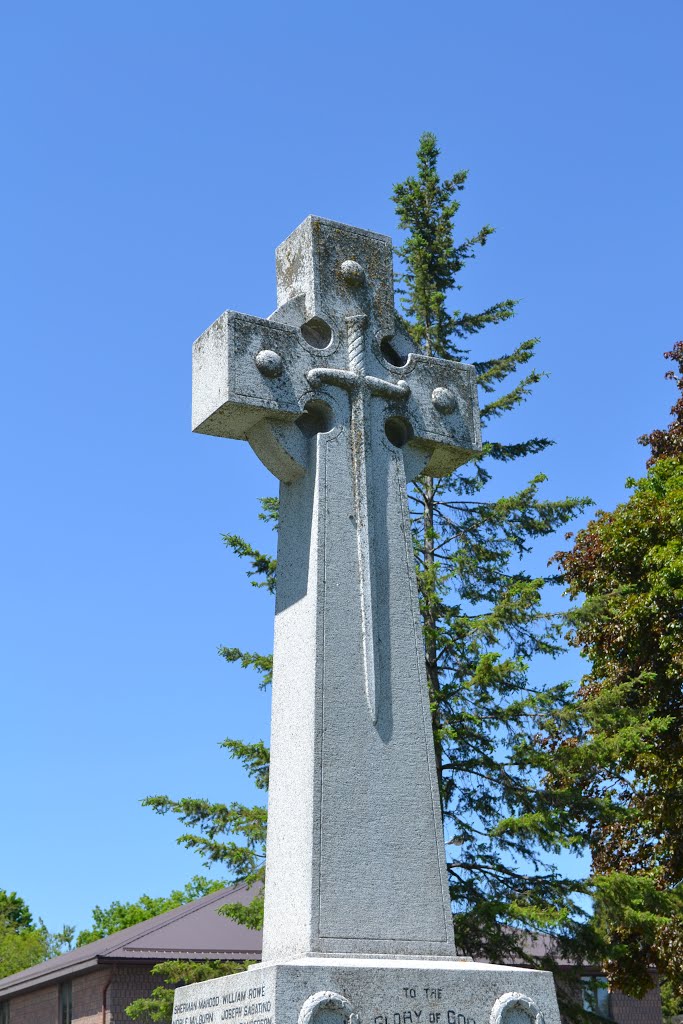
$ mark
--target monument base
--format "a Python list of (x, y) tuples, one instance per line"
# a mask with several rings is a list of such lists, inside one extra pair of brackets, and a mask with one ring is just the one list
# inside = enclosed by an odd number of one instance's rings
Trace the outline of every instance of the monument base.
[(175, 993), (173, 1024), (561, 1024), (552, 975), (544, 971), (479, 963), (470, 960), (308, 957), (289, 961), (258, 964), (241, 973), (180, 988)]

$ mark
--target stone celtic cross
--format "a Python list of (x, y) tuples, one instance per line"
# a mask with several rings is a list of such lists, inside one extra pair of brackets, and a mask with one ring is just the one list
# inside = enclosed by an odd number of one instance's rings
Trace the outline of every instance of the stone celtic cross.
[(264, 961), (294, 956), (347, 955), (447, 956), (454, 954), (448, 888), (405, 481), (420, 474), (445, 475), (481, 450), (474, 369), (466, 364), (421, 356), (398, 325), (394, 309), (391, 240), (383, 236), (310, 216), (277, 250), (278, 309), (267, 320), (227, 311), (195, 342), (193, 369), (193, 430), (246, 441), (281, 482), (276, 608)]

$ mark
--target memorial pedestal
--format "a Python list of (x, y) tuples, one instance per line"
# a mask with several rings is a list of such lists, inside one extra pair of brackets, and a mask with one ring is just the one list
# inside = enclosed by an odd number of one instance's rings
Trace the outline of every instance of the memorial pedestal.
[(176, 992), (172, 1024), (561, 1024), (552, 977), (548, 972), (478, 963), (468, 960), (395, 959), (316, 957), (253, 966), (245, 972), (180, 988)]

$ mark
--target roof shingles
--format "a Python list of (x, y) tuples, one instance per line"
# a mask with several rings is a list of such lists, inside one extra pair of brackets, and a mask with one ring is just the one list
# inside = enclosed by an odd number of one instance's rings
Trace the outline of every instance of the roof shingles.
[(166, 959), (191, 959), (258, 960), (261, 956), (261, 932), (250, 930), (216, 911), (226, 903), (248, 903), (254, 895), (245, 884), (228, 889), (223, 889), (180, 907), (73, 950), (0, 980), (0, 999), (8, 997), (85, 971), (99, 964), (132, 960), (156, 962)]

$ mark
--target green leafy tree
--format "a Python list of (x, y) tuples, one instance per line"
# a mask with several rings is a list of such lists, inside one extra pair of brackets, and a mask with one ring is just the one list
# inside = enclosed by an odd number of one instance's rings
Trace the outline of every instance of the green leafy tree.
[(683, 1012), (683, 1001), (677, 993), (674, 985), (666, 978), (660, 988), (662, 1007), (662, 1013), (664, 1024), (673, 1024), (677, 1016)]
[(50, 933), (41, 920), (34, 922), (33, 916), (26, 902), (16, 893), (0, 889), (0, 977), (5, 977), (32, 966), (60, 953), (71, 946), (75, 929), (65, 925), (60, 933)]
[(14, 892), (9, 892), (0, 888), (0, 925), (11, 927), (16, 931), (33, 927), (33, 917), (26, 902)]
[(22, 929), (18, 931), (4, 924), (0, 928), (0, 977), (5, 977), (35, 965), (49, 958), (50, 954), (50, 947), (49, 936), (46, 929), (40, 926)]
[(210, 880), (201, 876), (195, 876), (181, 889), (173, 890), (167, 897), (151, 897), (144, 894), (135, 902), (122, 903), (118, 901), (114, 901), (104, 909), (97, 906), (92, 911), (93, 923), (92, 927), (79, 932), (76, 942), (78, 947), (102, 938), (200, 898), (223, 887), (225, 883), (219, 880)]
[[(552, 500), (541, 496), (545, 478), (537, 473), (504, 498), (490, 497), (495, 468), (540, 454), (553, 442), (543, 437), (501, 441), (495, 430), (500, 418), (524, 403), (543, 374), (530, 367), (538, 339), (527, 340), (501, 356), (478, 355), (481, 332), (511, 319), (516, 303), (508, 298), (476, 314), (453, 308), (463, 270), (493, 235), (489, 225), (459, 243), (454, 240), (454, 222), (468, 174), (463, 171), (443, 180), (437, 170), (439, 152), (435, 137), (427, 132), (419, 142), (416, 173), (394, 188), (393, 198), (404, 240), (397, 252), (401, 270), (398, 280), (404, 323), (418, 348), (429, 355), (475, 362), (483, 400), (482, 419), (487, 438), (481, 458), (446, 479), (417, 481), (410, 495), (438, 773), (446, 833), (456, 940), (462, 952), (499, 961), (515, 957), (532, 962), (523, 933), (546, 931), (577, 953), (590, 935), (574, 895), (581, 888), (552, 867), (554, 855), (575, 844), (573, 821), (582, 809), (582, 794), (552, 791), (544, 783), (547, 751), (540, 739), (571, 700), (569, 686), (531, 686), (528, 665), (538, 654), (553, 658), (563, 650), (561, 617), (546, 610), (545, 592), (559, 577), (528, 572), (524, 564), (535, 543), (563, 526), (588, 505), (585, 499)], [(266, 817), (264, 808), (158, 796), (145, 801), (159, 813), (175, 813), (185, 828), (179, 842), (227, 868), (236, 881), (258, 882), (263, 876)], [(252, 585), (274, 589), (275, 559), (236, 535), (225, 536), (226, 546), (247, 563)], [(239, 759), (260, 788), (267, 787), (268, 750), (263, 745), (224, 741), (230, 755)], [(225, 646), (220, 653), (228, 660), (257, 671), (262, 686), (270, 682), (271, 657)], [(260, 923), (261, 894), (250, 908), (230, 907), (225, 911), (254, 927)], [(277, 525), (277, 502), (266, 498), (260, 517)]]
[(596, 926), (604, 942), (606, 972), (619, 989), (641, 996), (653, 982), (647, 967), (654, 965), (667, 979), (668, 1010), (683, 1009), (683, 688), (683, 341), (666, 356), (678, 366), (666, 375), (677, 383), (679, 395), (671, 425), (639, 439), (651, 449), (645, 477), (627, 482), (632, 495), (612, 512), (600, 512), (575, 538), (572, 550), (557, 555), (573, 599), (585, 594), (584, 602), (571, 614), (572, 641), (590, 661), (590, 671), (584, 676), (574, 715), (558, 735), (553, 758), (553, 775), (558, 788), (581, 787), (600, 811), (586, 817), (582, 833), (592, 857)]

